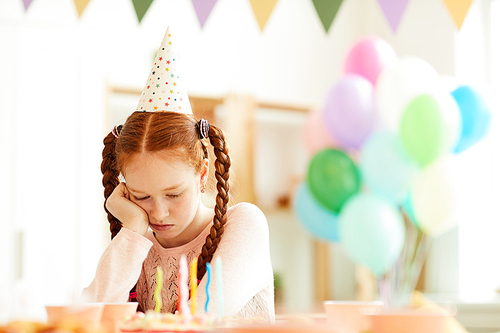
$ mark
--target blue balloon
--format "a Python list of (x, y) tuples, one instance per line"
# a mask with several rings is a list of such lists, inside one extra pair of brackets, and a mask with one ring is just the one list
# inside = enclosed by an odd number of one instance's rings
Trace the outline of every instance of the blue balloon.
[(409, 157), (398, 135), (394, 133), (386, 131), (381, 131), (371, 135), (365, 143), (361, 151), (361, 156), (360, 169), (364, 180), (370, 189), (380, 195), (397, 204), (402, 203), (408, 194), (412, 181), (418, 173), (419, 165)]
[(459, 153), (465, 150), (480, 140), (486, 133), (491, 120), (491, 114), (487, 104), (480, 94), (470, 86), (461, 86), (452, 92), (451, 94), (458, 104), (462, 119), (463, 126), (461, 134), (453, 153)]
[(331, 211), (325, 208), (319, 203), (316, 200), (310, 191), (306, 183), (302, 183), (299, 187), (293, 203), (294, 210), (300, 221), (307, 231), (308, 231), (314, 236), (321, 239), (329, 241), (339, 241), (338, 223), (338, 217)]

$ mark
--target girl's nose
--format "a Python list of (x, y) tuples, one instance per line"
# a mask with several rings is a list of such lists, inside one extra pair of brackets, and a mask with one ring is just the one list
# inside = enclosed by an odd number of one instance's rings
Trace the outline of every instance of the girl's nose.
[(151, 210), (150, 214), (150, 218), (151, 216), (153, 220), (152, 222), (160, 223), (164, 221), (169, 215), (169, 210), (168, 206), (165, 202), (161, 202), (155, 201), (154, 205)]

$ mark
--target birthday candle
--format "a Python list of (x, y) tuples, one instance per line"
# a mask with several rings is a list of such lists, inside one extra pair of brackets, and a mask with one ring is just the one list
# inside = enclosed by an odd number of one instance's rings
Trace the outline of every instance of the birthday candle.
[(154, 311), (158, 313), (160, 312), (162, 307), (162, 303), (161, 292), (163, 284), (163, 272), (161, 266), (157, 265), (156, 280), (156, 286), (154, 292), (154, 296), (155, 304)]
[(210, 298), (209, 293), (209, 286), (211, 278), (211, 266), (209, 262), (207, 262), (206, 267), (207, 280), (206, 289), (206, 296), (205, 311), (207, 314), (208, 310), (208, 306)]
[(191, 281), (191, 313), (194, 315), (196, 313), (196, 309), (197, 285), (197, 259), (195, 256), (191, 262), (191, 271), (190, 275)]
[(179, 310), (184, 316), (186, 320), (189, 320), (191, 316), (190, 311), (188, 304), (188, 266), (186, 256), (182, 255), (180, 259), (179, 268)]
[(222, 286), (223, 288), (222, 274), (221, 269), (222, 271), (222, 264), (220, 256), (217, 256), (215, 260), (215, 272), (217, 291), (218, 305), (218, 309), (219, 319), (221, 320), (223, 317), (223, 293)]

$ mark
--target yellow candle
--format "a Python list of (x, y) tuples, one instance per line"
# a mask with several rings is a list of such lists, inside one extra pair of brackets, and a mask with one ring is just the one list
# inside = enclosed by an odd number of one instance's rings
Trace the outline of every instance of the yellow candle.
[(191, 262), (190, 279), (191, 277), (191, 313), (194, 315), (196, 312), (196, 305), (197, 285), (197, 258), (195, 257)]
[(155, 304), (154, 311), (158, 313), (161, 312), (162, 304), (161, 292), (163, 284), (163, 272), (161, 266), (158, 265), (157, 268), (156, 277), (157, 277), (155, 290), (154, 291), (154, 296)]

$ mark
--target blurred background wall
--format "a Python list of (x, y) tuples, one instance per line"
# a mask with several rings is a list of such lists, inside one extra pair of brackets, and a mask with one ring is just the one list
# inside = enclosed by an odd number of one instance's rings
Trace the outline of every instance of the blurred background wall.
[[(248, 0), (218, 0), (202, 29), (190, 0), (155, 0), (139, 24), (131, 0), (91, 0), (80, 18), (71, 0), (34, 0), (26, 11), (21, 0), (1, 0), (0, 6), (0, 290), (0, 321), (20, 315), (43, 316), (43, 304), (70, 302), (92, 279), (98, 260), (109, 239), (103, 208), (100, 163), (103, 137), (136, 108), (135, 96), (109, 96), (109, 87), (124, 87), (141, 91), (167, 25), (174, 35), (188, 93), (193, 96), (222, 98), (232, 93), (250, 96), (256, 101), (300, 107), (305, 110), (321, 108), (328, 90), (341, 75), (347, 50), (360, 37), (371, 34), (385, 38), (400, 56), (416, 56), (428, 61), (449, 84), (465, 82), (481, 86), (494, 104), (500, 81), (499, 57), (500, 15), (499, 0), (474, 0), (460, 30), (455, 25), (443, 2), (439, 0), (410, 0), (397, 32), (393, 33), (376, 0), (344, 0), (329, 30), (325, 31), (311, 0), (286, 0), (278, 1), (264, 29), (260, 29)], [(496, 236), (500, 230), (498, 212), (494, 209), (499, 201), (498, 125), (494, 121), (486, 140), (462, 156), (454, 172), (461, 183), (459, 227), (436, 239), (425, 267), (426, 292), (492, 296), (500, 283), (500, 268), (495, 263), (500, 253)], [(282, 113), (261, 108), (257, 111), (254, 161), (256, 202), (268, 214), (274, 269), (283, 281), (283, 309), (289, 311), (305, 311), (319, 306), (314, 294), (314, 240), (301, 226), (290, 210), (279, 210), (276, 203), (306, 171), (307, 157), (300, 131), (305, 119), (305, 112)], [(355, 267), (336, 244), (327, 244), (329, 293), (330, 299), (352, 299), (356, 295)]]

